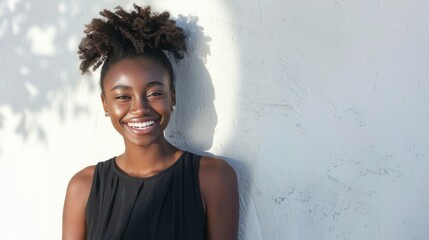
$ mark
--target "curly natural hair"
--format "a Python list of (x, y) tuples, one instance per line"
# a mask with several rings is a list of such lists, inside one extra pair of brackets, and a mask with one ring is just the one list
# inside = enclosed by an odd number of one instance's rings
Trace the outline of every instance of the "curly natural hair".
[(182, 59), (187, 50), (185, 31), (180, 27), (176, 26), (176, 22), (170, 18), (169, 12), (153, 13), (149, 6), (142, 8), (134, 3), (134, 10), (130, 12), (125, 11), (121, 6), (116, 7), (114, 12), (105, 9), (99, 13), (106, 19), (93, 18), (84, 31), (86, 35), (82, 40), (79, 46), (78, 54), (81, 61), (80, 70), (84, 73), (88, 72), (91, 67), (93, 71), (103, 64), (100, 79), (100, 84), (103, 92), (102, 82), (105, 74), (108, 68), (115, 63), (125, 58), (142, 57), (147, 57), (152, 59), (159, 63), (166, 68), (170, 75), (172, 84), (174, 77), (171, 64), (164, 51), (176, 60)]

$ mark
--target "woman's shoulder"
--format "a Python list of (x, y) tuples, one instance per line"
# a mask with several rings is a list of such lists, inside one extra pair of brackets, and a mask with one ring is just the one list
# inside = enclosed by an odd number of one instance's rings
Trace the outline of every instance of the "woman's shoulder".
[(67, 192), (73, 195), (88, 195), (92, 184), (93, 177), (95, 169), (95, 165), (91, 165), (77, 172), (70, 180), (68, 185)]
[(114, 159), (114, 157), (107, 160), (98, 162), (96, 165), (91, 165), (84, 168), (76, 173), (75, 174), (70, 180), (69, 184), (69, 188), (87, 189), (87, 188), (92, 186), (93, 177), (97, 167), (100, 168), (104, 168), (109, 166), (113, 163)]
[(231, 165), (221, 158), (204, 156), (200, 159), (200, 169), (199, 173), (200, 187), (204, 206), (208, 220), (207, 231), (209, 236), (213, 239), (237, 239), (238, 220), (239, 210), (237, 175)]
[(229, 163), (222, 159), (217, 157), (207, 156), (202, 156), (200, 162), (199, 174), (200, 186), (203, 194), (206, 198), (215, 195), (224, 191), (236, 191), (233, 189), (237, 184), (237, 178), (236, 173)]
[(63, 211), (63, 239), (84, 239), (86, 230), (85, 217), (85, 213), (86, 205), (91, 187), (92, 183), (92, 178), (94, 174), (95, 166), (88, 166), (75, 174), (70, 180), (67, 188)]
[(201, 173), (208, 176), (206, 177), (222, 177), (220, 178), (227, 177), (236, 177), (235, 171), (228, 162), (220, 158), (211, 156), (202, 156), (200, 162), (200, 173)]

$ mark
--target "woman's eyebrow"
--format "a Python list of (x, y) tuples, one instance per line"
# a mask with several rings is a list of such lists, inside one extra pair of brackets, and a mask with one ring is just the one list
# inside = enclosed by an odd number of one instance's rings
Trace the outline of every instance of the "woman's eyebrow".
[[(131, 86), (125, 85), (118, 85), (114, 86), (111, 90), (111, 91), (118, 90), (128, 90), (132, 88)], [(158, 85), (160, 86), (164, 86), (164, 83), (157, 81), (153, 81), (148, 83), (147, 82), (147, 86), (154, 86)]]
[(157, 81), (154, 81), (150, 82), (146, 85), (149, 86), (154, 86), (159, 85), (160, 86), (164, 86), (164, 83)]
[(126, 90), (131, 89), (131, 87), (127, 85), (118, 85), (114, 86), (111, 90), (112, 91), (122, 89), (122, 90)]

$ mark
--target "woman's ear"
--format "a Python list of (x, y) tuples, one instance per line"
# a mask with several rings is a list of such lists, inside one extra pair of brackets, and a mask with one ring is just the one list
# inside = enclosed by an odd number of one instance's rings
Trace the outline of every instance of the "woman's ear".
[(100, 94), (100, 95), (103, 107), (105, 113), (106, 113), (110, 112), (108, 110), (107, 102), (105, 97), (103, 93)]
[(175, 106), (176, 104), (176, 94), (174, 86), (171, 90), (172, 104), (172, 106)]

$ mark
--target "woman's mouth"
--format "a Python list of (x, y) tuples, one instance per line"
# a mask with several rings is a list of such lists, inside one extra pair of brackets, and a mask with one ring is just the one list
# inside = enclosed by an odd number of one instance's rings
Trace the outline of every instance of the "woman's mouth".
[(155, 124), (155, 121), (151, 120), (150, 121), (142, 122), (126, 122), (126, 125), (132, 128), (137, 129), (145, 129), (150, 127)]
[(145, 135), (150, 134), (154, 131), (157, 126), (158, 123), (160, 123), (156, 120), (148, 120), (146, 121), (141, 121), (123, 122), (123, 124), (133, 133), (139, 135)]

